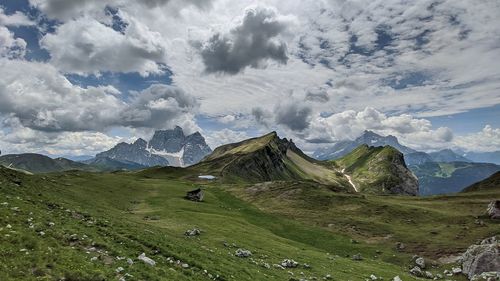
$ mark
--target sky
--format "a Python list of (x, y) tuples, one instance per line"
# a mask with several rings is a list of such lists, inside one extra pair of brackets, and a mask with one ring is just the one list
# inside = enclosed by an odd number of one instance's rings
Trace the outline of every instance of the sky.
[(183, 0), (0, 0), (0, 149), (3, 154), (31, 152), (53, 155), (92, 155), (110, 148), (119, 142), (150, 137), (155, 130), (180, 126), (188, 133), (201, 131), (211, 148), (274, 131), (292, 140), (307, 153), (342, 140), (354, 139), (368, 129), (383, 135), (394, 135), (405, 145), (423, 151), (433, 151), (446, 148), (483, 152), (500, 150), (500, 2), (496, 0), (473, 1), (463, 0), (380, 1), (302, 0), (279, 1)]

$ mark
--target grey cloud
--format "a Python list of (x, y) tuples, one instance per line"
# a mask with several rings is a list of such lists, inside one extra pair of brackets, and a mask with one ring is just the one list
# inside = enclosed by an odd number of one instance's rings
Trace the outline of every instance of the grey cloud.
[(160, 128), (170, 127), (177, 124), (194, 127), (193, 115), (198, 106), (196, 99), (175, 86), (156, 84), (140, 92), (136, 92), (129, 101), (125, 101), (120, 98), (120, 92), (112, 87), (106, 86), (82, 88), (73, 85), (53, 67), (48, 64), (0, 59), (0, 102), (0, 114), (4, 119), (15, 120), (25, 127), (35, 130), (47, 132), (74, 132), (91, 130), (100, 131), (113, 126)]
[(41, 46), (49, 51), (51, 56), (51, 63), (55, 65), (62, 71), (68, 73), (75, 73), (84, 75), (91, 74), (98, 74), (103, 71), (122, 72), (137, 72), (144, 76), (154, 73), (161, 73), (166, 59), (166, 47), (160, 35), (151, 31), (140, 23), (135, 21), (129, 22), (123, 34), (93, 19), (82, 18), (70, 21), (58, 27), (55, 33), (47, 35), (40, 40)]
[(257, 123), (263, 125), (267, 127), (271, 124), (270, 123), (272, 117), (271, 113), (259, 107), (254, 107), (256, 108), (253, 108), (251, 113)]
[(121, 113), (122, 125), (134, 127), (143, 127), (158, 128), (173, 127), (180, 116), (193, 113), (198, 104), (195, 98), (189, 95), (179, 88), (172, 86), (160, 84), (156, 84), (140, 92), (135, 93), (135, 96), (128, 109)]
[(306, 95), (306, 100), (311, 101), (322, 103), (325, 103), (329, 101), (330, 99), (327, 92), (326, 91), (318, 90), (317, 90), (308, 91)]
[(302, 131), (309, 127), (312, 114), (312, 108), (308, 106), (301, 104), (297, 102), (291, 102), (277, 106), (276, 111), (275, 109), (276, 114), (275, 119), (276, 123), (283, 125), (294, 131)]
[(128, 7), (132, 5), (142, 5), (142, 7), (146, 6), (148, 8), (163, 7), (170, 3), (173, 9), (180, 9), (184, 7), (192, 5), (201, 9), (209, 8), (212, 4), (212, 0), (143, 0), (139, 1), (131, 0), (29, 0), (31, 5), (39, 9), (50, 18), (57, 19), (64, 21), (91, 14), (103, 14), (107, 6), (113, 7), (115, 8)]
[(278, 19), (275, 10), (261, 8), (248, 10), (246, 13), (241, 24), (230, 31), (229, 34), (215, 34), (204, 45), (201, 50), (201, 54), (207, 73), (221, 73), (236, 74), (248, 67), (256, 68), (261, 67), (264, 61), (269, 60), (273, 60), (286, 65), (288, 58), (286, 44), (282, 42), (277, 42), (276, 37), (286, 30), (287, 25)]

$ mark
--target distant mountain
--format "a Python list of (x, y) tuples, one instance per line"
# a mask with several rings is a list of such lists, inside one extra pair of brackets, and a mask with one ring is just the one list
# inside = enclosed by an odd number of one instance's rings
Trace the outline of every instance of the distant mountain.
[(207, 145), (203, 136), (198, 132), (192, 134), (187, 136), (184, 134), (182, 128), (177, 126), (172, 130), (166, 130), (156, 131), (148, 144), (147, 150), (152, 154), (159, 155), (169, 160), (171, 166), (187, 166), (195, 164), (212, 152), (211, 148)]
[(41, 173), (58, 172), (70, 170), (92, 170), (92, 168), (87, 165), (64, 158), (57, 158), (53, 159), (44, 155), (31, 153), (26, 153), (24, 154), (12, 154), (8, 155), (0, 156), (0, 164), (7, 167), (27, 171), (33, 173)]
[(493, 152), (465, 152), (461, 153), (463, 157), (465, 157), (468, 159), (472, 160), (473, 162), (488, 163), (493, 163), (499, 165), (500, 165), (500, 151), (495, 151)]
[[(124, 164), (131, 163), (135, 163), (143, 167), (157, 166), (165, 166), (169, 165), (168, 160), (163, 157), (158, 155), (152, 154), (147, 150), (147, 142), (140, 138), (131, 144), (125, 143), (123, 142), (118, 144), (110, 150), (97, 154), (94, 160), (84, 162), (87, 163), (96, 163), (95, 160), (102, 159), (107, 159), (114, 160), (113, 164), (118, 161)], [(110, 161), (100, 161), (101, 165), (102, 164)]]
[(425, 163), (432, 162), (434, 162), (433, 158), (428, 154), (424, 152), (413, 152), (415, 153), (410, 153), (404, 156), (405, 160), (405, 162), (408, 166), (415, 165), (421, 165)]
[(430, 156), (434, 162), (442, 162), (446, 163), (453, 162), (474, 162), (462, 156), (450, 149), (444, 149), (436, 152), (429, 153)]
[(500, 172), (496, 172), (496, 173), (485, 179), (469, 186), (464, 189), (463, 192), (469, 192), (485, 190), (500, 189)]
[(403, 154), (391, 146), (377, 147), (370, 146), (363, 144), (344, 157), (334, 161), (334, 163), (340, 166), (344, 172), (350, 175), (354, 184), (359, 191), (368, 193), (387, 194), (391, 194), (418, 195), (419, 185), (416, 177), (407, 167), (404, 160)]
[(130, 171), (143, 169), (148, 167), (134, 162), (130, 162), (125, 160), (119, 161), (111, 158), (105, 157), (99, 157), (86, 161), (87, 164), (92, 167), (99, 171), (106, 172), (123, 170)]
[(430, 195), (452, 193), (459, 192), (468, 186), (474, 183), (485, 179), (500, 170), (500, 166), (495, 164), (487, 163), (455, 162), (447, 163), (428, 162), (421, 165), (410, 166), (410, 168), (419, 179), (421, 195)]
[(155, 132), (151, 140), (148, 142), (142, 139), (138, 139), (133, 144), (124, 143), (120, 143), (111, 149), (107, 151), (97, 154), (95, 158), (90, 161), (86, 161), (86, 163), (94, 162), (101, 158), (106, 158), (106, 161), (100, 161), (101, 165), (108, 162), (112, 163), (108, 160), (114, 160), (113, 166), (116, 166), (116, 161), (121, 162), (125, 166), (134, 163), (141, 167), (164, 166), (188, 166), (199, 162), (200, 160), (211, 152), (210, 148), (206, 143), (204, 138), (199, 132), (186, 136), (181, 128), (177, 126), (171, 130), (160, 130)]
[(320, 160), (332, 160), (337, 159), (346, 155), (352, 151), (359, 146), (364, 144), (369, 146), (382, 147), (388, 145), (394, 147), (405, 155), (417, 152), (417, 151), (405, 146), (400, 144), (395, 136), (390, 135), (388, 136), (382, 136), (375, 133), (367, 130), (359, 137), (352, 141), (341, 141), (335, 144), (331, 147), (320, 149), (313, 153), (313, 157)]

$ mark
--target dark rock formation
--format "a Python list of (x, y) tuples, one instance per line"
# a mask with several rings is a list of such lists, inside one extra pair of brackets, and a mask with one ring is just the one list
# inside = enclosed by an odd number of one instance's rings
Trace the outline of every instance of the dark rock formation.
[(199, 202), (203, 201), (204, 197), (204, 192), (199, 187), (198, 189), (191, 191), (187, 192), (186, 197), (186, 199), (193, 201)]

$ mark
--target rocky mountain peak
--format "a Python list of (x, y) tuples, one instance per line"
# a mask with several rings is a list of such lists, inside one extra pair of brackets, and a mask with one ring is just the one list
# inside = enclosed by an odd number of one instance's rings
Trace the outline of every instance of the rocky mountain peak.
[(186, 136), (181, 127), (177, 126), (172, 129), (166, 130), (157, 130), (149, 142), (141, 138), (137, 139), (134, 143), (130, 144), (126, 143), (120, 143), (108, 151), (100, 153), (95, 158), (102, 158), (106, 157), (118, 161), (137, 163), (143, 166), (154, 166), (158, 165), (163, 166), (169, 165), (174, 166), (188, 166), (196, 163), (211, 152), (210, 148), (206, 143), (204, 138), (199, 132)]

